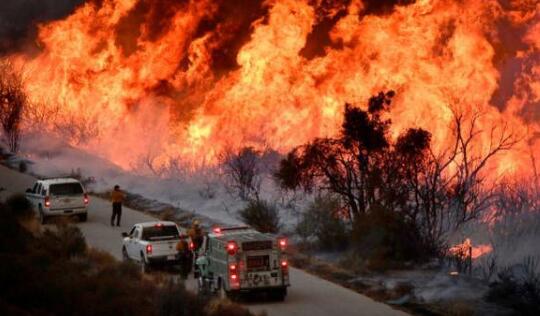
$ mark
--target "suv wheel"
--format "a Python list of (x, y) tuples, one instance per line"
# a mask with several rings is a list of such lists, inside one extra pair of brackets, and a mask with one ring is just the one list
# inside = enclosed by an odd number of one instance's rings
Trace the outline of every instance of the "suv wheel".
[(79, 221), (82, 222), (86, 222), (87, 220), (87, 215), (89, 214), (86, 213), (78, 215)]
[(125, 247), (123, 247), (122, 250), (122, 258), (124, 262), (128, 262), (129, 261), (129, 257), (127, 251)]
[(43, 212), (42, 206), (40, 204), (38, 211), (38, 215), (40, 224), (44, 225), (46, 222), (46, 217)]
[(147, 263), (145, 259), (143, 254), (141, 252), (141, 272), (144, 274), (149, 273), (151, 269), (149, 263)]

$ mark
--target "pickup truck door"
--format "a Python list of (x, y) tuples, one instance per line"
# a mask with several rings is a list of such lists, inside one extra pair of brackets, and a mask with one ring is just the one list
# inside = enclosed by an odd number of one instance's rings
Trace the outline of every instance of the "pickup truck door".
[(140, 257), (139, 256), (135, 249), (136, 247), (135, 239), (136, 237), (137, 228), (138, 227), (134, 226), (129, 233), (129, 236), (126, 243), (126, 250), (128, 254), (128, 256), (132, 259), (137, 259)]
[(40, 197), (41, 189), (41, 184), (40, 184), (36, 182), (32, 188), (31, 191), (26, 193), (26, 196), (30, 201), (35, 209), (37, 210), (39, 202), (38, 201), (38, 197)]

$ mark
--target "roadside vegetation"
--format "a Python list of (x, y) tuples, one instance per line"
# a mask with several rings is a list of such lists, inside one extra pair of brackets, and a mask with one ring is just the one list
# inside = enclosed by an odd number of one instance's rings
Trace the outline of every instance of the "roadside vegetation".
[[(318, 218), (327, 222), (342, 221), (350, 227), (347, 234), (355, 253), (368, 261), (391, 262), (415, 261), (422, 262), (442, 256), (448, 248), (448, 236), (470, 222), (481, 218), (494, 200), (494, 186), (490, 185), (483, 172), (490, 160), (500, 152), (508, 150), (516, 143), (515, 137), (507, 129), (494, 126), (491, 132), (491, 145), (488, 152), (475, 153), (474, 142), (479, 135), (477, 122), (481, 114), (464, 115), (455, 111), (452, 127), (454, 138), (450, 144), (452, 149), (437, 155), (431, 145), (432, 134), (420, 128), (408, 128), (395, 139), (388, 134), (392, 122), (385, 117), (391, 106), (395, 92), (380, 93), (370, 99), (365, 110), (349, 104), (345, 105), (343, 124), (340, 134), (334, 138), (320, 138), (292, 150), (281, 163), (275, 175), (280, 186), (286, 190), (301, 190), (305, 192), (334, 197), (340, 201), (332, 207), (309, 207), (305, 216), (310, 217), (311, 213), (326, 210), (327, 216)], [(322, 248), (329, 248), (320, 238)], [(321, 229), (313, 227), (313, 234)], [(305, 220), (299, 224), (305, 226)], [(298, 227), (304, 231), (306, 227)]]
[(3, 141), (11, 152), (15, 153), (19, 150), (23, 112), (29, 102), (26, 94), (24, 91), (22, 75), (14, 69), (13, 64), (8, 60), (4, 59), (0, 59), (0, 125), (3, 137)]
[[(364, 108), (346, 103), (341, 131), (336, 137), (319, 138), (291, 150), (281, 162), (275, 173), (275, 180), (285, 192), (304, 192), (315, 198), (301, 213), (295, 232), (301, 239), (300, 250), (305, 244), (323, 254), (329, 251), (342, 250), (335, 264), (325, 265), (316, 258), (295, 256), (296, 264), (335, 282), (354, 288), (375, 298), (390, 299), (412, 307), (415, 292), (410, 284), (402, 286), (406, 291), (385, 290), (379, 283), (371, 286), (361, 280), (358, 287), (351, 283), (355, 275), (372, 275), (398, 269), (408, 269), (416, 267), (436, 267), (437, 272), (457, 269), (459, 273), (483, 282), (485, 300), (525, 315), (538, 314), (539, 282), (538, 251), (534, 250), (540, 238), (540, 199), (539, 178), (535, 167), (533, 177), (515, 184), (503, 178), (493, 179), (490, 167), (501, 153), (512, 149), (521, 138), (513, 134), (503, 122), (495, 122), (490, 126), (480, 125), (481, 113), (466, 113), (453, 109), (447, 148), (442, 150), (433, 148), (431, 133), (420, 128), (404, 129), (398, 136), (390, 135), (391, 122), (387, 117), (396, 93), (389, 91), (380, 93), (370, 99)], [(473, 266), (461, 261), (461, 268), (452, 265), (452, 238), (464, 234), (475, 234), (480, 227), (492, 246), (491, 253)], [(488, 145), (480, 148), (476, 145), (487, 141)], [(505, 253), (514, 253), (516, 257), (505, 257)], [(534, 168), (536, 162), (532, 153), (531, 160)], [(516, 264), (523, 257), (526, 263)], [(368, 283), (374, 280), (366, 277)], [(471, 260), (467, 252), (466, 260)], [(402, 297), (393, 296), (401, 293)]]
[(143, 278), (138, 267), (130, 263), (122, 263), (117, 261), (108, 254), (88, 247), (81, 232), (77, 227), (61, 222), (51, 229), (43, 230), (34, 218), (32, 207), (25, 197), (17, 195), (11, 197), (4, 203), (0, 203), (0, 281), (3, 285), (0, 290), (0, 313), (4, 315), (218, 315), (252, 315), (244, 308), (227, 301), (210, 301), (186, 290), (181, 283)]

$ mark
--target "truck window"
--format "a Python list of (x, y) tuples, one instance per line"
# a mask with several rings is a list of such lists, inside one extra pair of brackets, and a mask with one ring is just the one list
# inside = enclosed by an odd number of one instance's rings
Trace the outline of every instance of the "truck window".
[(40, 185), (39, 183), (35, 192), (36, 194), (40, 194), (41, 193), (41, 189), (42, 187), (41, 182)]
[(49, 190), (51, 195), (78, 195), (83, 194), (83, 190), (81, 185), (78, 183), (61, 183), (59, 184), (51, 184)]
[(179, 239), (179, 233), (177, 227), (174, 225), (158, 225), (154, 226), (148, 227), (143, 227), (142, 238), (140, 239), (149, 241), (156, 240), (162, 240)]
[(46, 190), (44, 186), (43, 186), (41, 190), (41, 194), (42, 196), (46, 196)]
[(36, 182), (33, 187), (32, 189), (32, 193), (34, 193), (35, 194), (37, 190), (38, 184), (37, 182)]

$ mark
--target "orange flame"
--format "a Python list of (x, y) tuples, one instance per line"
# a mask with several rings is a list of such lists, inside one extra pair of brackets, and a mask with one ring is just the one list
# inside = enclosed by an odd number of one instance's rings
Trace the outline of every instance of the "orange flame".
[[(337, 7), (330, 10), (319, 10), (326, 1), (290, 0), (267, 0), (263, 5), (269, 13), (251, 22), (251, 36), (241, 44), (236, 56), (237, 67), (220, 73), (213, 68), (215, 53), (222, 49), (221, 39), (231, 38), (230, 22), (219, 23), (205, 31), (203, 25), (217, 15), (220, 9), (215, 0), (177, 2), (134, 0), (87, 1), (66, 19), (41, 25), (39, 29), (40, 52), (36, 57), (20, 53), (12, 56), (28, 73), (27, 90), (31, 98), (51, 109), (59, 108), (57, 120), (74, 117), (76, 122), (90, 122), (98, 128), (97, 134), (85, 142), (70, 138), (72, 144), (94, 151), (126, 168), (134, 165), (141, 157), (151, 155), (155, 164), (162, 165), (172, 158), (197, 165), (202, 161), (211, 163), (225, 146), (270, 146), (282, 152), (317, 137), (334, 135), (339, 131), (344, 103), (351, 102), (362, 106), (369, 97), (380, 90), (395, 89), (399, 94), (391, 114), (394, 135), (409, 126), (418, 126), (431, 130), (436, 147), (445, 148), (450, 135), (451, 110), (484, 112), (479, 123), (483, 130), (504, 120), (519, 136), (540, 131), (539, 125), (532, 117), (540, 98), (540, 7), (536, 1), (512, 0), (505, 8), (496, 0), (476, 1), (418, 0), (409, 6), (397, 6), (387, 14), (365, 14), (365, 2), (354, 0), (344, 6), (344, 14), (332, 27), (322, 54), (308, 58), (301, 53), (320, 19), (336, 16)], [(501, 111), (494, 104), (493, 98), (503, 86), (501, 65), (511, 60), (525, 64), (512, 82), (512, 96), (505, 101)], [(500, 157), (497, 167), (498, 172), (527, 170), (530, 161), (521, 147)], [(517, 51), (507, 50), (496, 27), (502, 23), (526, 30), (522, 36), (523, 48)], [(489, 142), (486, 135), (479, 140), (478, 151), (485, 150)], [(524, 112), (528, 118), (528, 128), (523, 123)], [(540, 154), (538, 141), (533, 151)]]
[(481, 244), (473, 246), (470, 238), (466, 238), (463, 243), (453, 246), (449, 250), (450, 254), (464, 258), (468, 258), (470, 254), (472, 259), (476, 259), (484, 255), (491, 253), (493, 249), (491, 245), (487, 244)]

